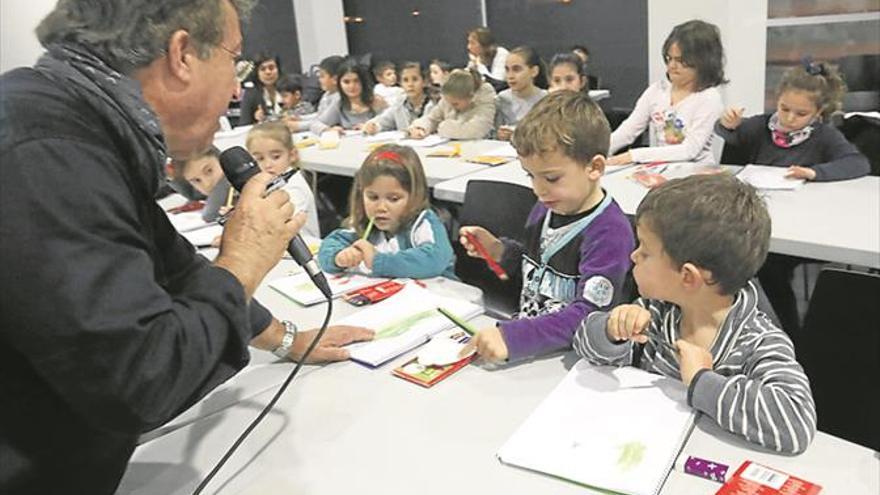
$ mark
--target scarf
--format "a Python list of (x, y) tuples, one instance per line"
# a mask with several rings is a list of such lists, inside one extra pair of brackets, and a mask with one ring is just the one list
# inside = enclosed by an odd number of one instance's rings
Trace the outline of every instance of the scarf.
[(136, 171), (153, 196), (164, 181), (163, 169), (168, 159), (168, 154), (158, 118), (144, 99), (140, 85), (137, 81), (113, 69), (86, 47), (78, 44), (62, 43), (49, 46), (46, 53), (38, 61), (34, 69), (85, 100), (107, 121), (109, 128), (117, 132), (128, 148), (130, 161), (138, 166)]
[(809, 124), (803, 128), (795, 131), (784, 131), (780, 129), (778, 113), (774, 112), (771, 116), (768, 122), (768, 129), (770, 130), (773, 143), (780, 148), (790, 148), (798, 145), (809, 139), (813, 130), (812, 124)]

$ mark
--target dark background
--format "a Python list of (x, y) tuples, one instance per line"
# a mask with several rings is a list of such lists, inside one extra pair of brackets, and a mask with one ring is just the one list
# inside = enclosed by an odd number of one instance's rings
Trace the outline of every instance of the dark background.
[[(600, 77), (601, 86), (612, 91), (612, 99), (602, 104), (611, 107), (632, 107), (640, 94), (648, 86), (648, 29), (646, 0), (597, 0), (563, 3), (557, 0), (486, 0), (487, 21), (499, 44), (510, 49), (522, 44), (534, 46), (547, 62), (556, 52), (566, 51), (574, 44), (586, 44), (591, 50), (590, 71)], [(476, 0), (343, 0), (344, 13), (348, 18), (362, 17), (363, 23), (346, 22), (347, 41), (351, 54), (373, 53), (373, 60), (388, 59), (398, 62), (406, 60), (428, 61), (433, 58), (442, 58), (458, 66), (466, 64), (466, 32), (481, 24), (480, 2)], [(284, 72), (302, 71), (298, 52), (295, 15), (291, 0), (261, 0), (253, 14), (251, 23), (245, 34), (245, 55), (253, 55), (263, 49), (280, 55)]]

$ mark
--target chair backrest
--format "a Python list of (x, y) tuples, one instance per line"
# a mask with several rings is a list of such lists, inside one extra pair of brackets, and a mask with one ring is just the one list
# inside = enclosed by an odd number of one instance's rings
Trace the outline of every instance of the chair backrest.
[(870, 175), (880, 176), (880, 119), (870, 117), (861, 115), (855, 115), (844, 119), (840, 127), (841, 131), (848, 140), (863, 154), (868, 158), (871, 168)]
[(880, 396), (876, 382), (880, 376), (880, 288), (880, 275), (826, 267), (820, 272), (808, 308), (802, 332), (796, 336), (795, 343), (798, 358), (810, 379), (813, 396), (817, 405), (818, 427), (821, 431), (880, 451)]
[[(526, 220), (537, 199), (530, 188), (515, 184), (481, 180), (470, 180), (467, 186), (464, 203), (459, 216), (461, 225), (477, 225), (485, 228), (498, 237), (505, 237), (523, 241)], [(453, 236), (453, 245), (457, 255), (456, 260), (455, 273), (465, 282), (483, 289), (486, 312), (492, 316), (508, 318), (518, 312), (520, 285), (515, 281), (500, 281), (482, 260), (468, 256), (458, 241), (458, 236), (456, 232)]]

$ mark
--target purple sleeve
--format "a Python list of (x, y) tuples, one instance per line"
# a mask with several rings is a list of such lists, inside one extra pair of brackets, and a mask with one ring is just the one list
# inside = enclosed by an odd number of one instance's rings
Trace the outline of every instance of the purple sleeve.
[[(499, 324), (503, 337), (508, 348), (509, 359), (513, 360), (565, 348), (570, 348), (574, 334), (583, 319), (596, 309), (609, 309), (621, 299), (625, 276), (630, 267), (629, 256), (633, 248), (634, 242), (631, 228), (622, 214), (616, 219), (612, 217), (601, 225), (593, 225), (582, 235), (577, 290), (578, 297), (559, 311), (533, 318), (527, 318), (507, 321)], [(611, 302), (602, 306), (598, 306), (583, 297), (586, 282), (592, 278), (600, 275), (612, 283), (614, 296)]]

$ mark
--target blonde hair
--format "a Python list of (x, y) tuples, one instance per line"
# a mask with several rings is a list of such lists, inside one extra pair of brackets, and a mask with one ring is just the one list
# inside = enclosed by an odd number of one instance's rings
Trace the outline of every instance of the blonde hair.
[(451, 71), (446, 82), (443, 85), (441, 91), (444, 96), (450, 96), (456, 98), (472, 98), (482, 84), (482, 78), (477, 71), (469, 69), (456, 69)]
[(370, 219), (366, 215), (363, 198), (364, 189), (380, 176), (389, 176), (395, 178), (409, 195), (406, 213), (401, 220), (400, 225), (406, 225), (416, 217), (418, 213), (430, 206), (427, 183), (422, 165), (419, 157), (412, 148), (393, 144), (387, 144), (379, 147), (369, 154), (355, 175), (349, 198), (350, 212), (346, 222), (347, 226), (355, 230), (358, 236), (362, 236)]
[(525, 157), (559, 150), (566, 156), (582, 164), (588, 164), (596, 154), (607, 155), (610, 144), (610, 127), (604, 114), (597, 104), (583, 91), (560, 90), (549, 94), (539, 101), (518, 124), (511, 140), (514, 147), (519, 155)]
[[(257, 138), (262, 138), (272, 140), (281, 144), (289, 151), (295, 150), (295, 146), (290, 131), (284, 123), (277, 122), (263, 122), (256, 125), (248, 132), (245, 143), (246, 148), (250, 149), (252, 141)], [(298, 163), (291, 163), (291, 168), (298, 169)]]
[(842, 108), (842, 99), (847, 90), (846, 85), (836, 66), (830, 65), (823, 62), (814, 62), (807, 59), (800, 65), (786, 70), (777, 89), (777, 98), (787, 91), (793, 90), (811, 93), (814, 102), (819, 110), (820, 119), (825, 120)]

